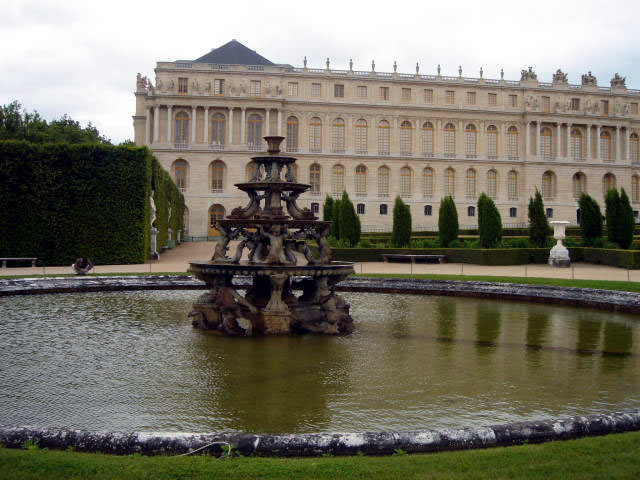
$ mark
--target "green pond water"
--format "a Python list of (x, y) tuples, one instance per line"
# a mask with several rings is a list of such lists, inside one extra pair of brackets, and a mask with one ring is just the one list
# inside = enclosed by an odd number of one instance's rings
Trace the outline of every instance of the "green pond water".
[(640, 320), (635, 316), (569, 307), (463, 298), (362, 293), (344, 293), (356, 323), (356, 332), (343, 337), (315, 336), (235, 338), (221, 337), (192, 328), (186, 316), (200, 291), (153, 291), (145, 292), (47, 295), (0, 298), (0, 425), (85, 428), (95, 430), (205, 432), (245, 431), (254, 433), (404, 430), (487, 425), (516, 421), (640, 408)]

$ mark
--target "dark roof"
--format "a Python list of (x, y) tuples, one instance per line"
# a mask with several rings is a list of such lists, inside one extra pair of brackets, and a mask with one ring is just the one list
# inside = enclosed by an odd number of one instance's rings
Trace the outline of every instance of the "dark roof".
[(233, 39), (233, 40), (218, 48), (212, 50), (208, 53), (193, 61), (195, 63), (235, 64), (240, 65), (274, 65), (272, 62)]

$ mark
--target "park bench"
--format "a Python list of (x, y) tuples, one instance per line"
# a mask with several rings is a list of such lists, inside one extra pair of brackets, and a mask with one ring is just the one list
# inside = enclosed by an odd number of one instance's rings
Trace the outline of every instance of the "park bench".
[(412, 263), (415, 263), (419, 261), (436, 261), (439, 263), (445, 263), (446, 259), (446, 255), (423, 255), (401, 254), (383, 254), (382, 257), (384, 262), (395, 261), (404, 261), (408, 260)]
[(30, 261), (32, 267), (35, 267), (37, 258), (36, 257), (30, 258), (32, 257), (26, 258), (17, 258), (3, 257), (5, 258), (0, 257), (0, 261), (2, 261), (2, 268), (7, 268), (7, 262), (25, 262)]

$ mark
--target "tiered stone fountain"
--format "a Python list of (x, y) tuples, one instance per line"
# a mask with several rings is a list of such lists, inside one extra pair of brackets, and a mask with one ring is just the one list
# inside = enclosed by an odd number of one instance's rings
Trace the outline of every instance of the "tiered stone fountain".
[[(311, 187), (307, 184), (297, 183), (293, 168), (296, 158), (280, 156), (279, 146), (284, 136), (264, 137), (268, 144), (268, 156), (252, 157), (257, 167), (253, 176), (248, 182), (235, 184), (250, 197), (247, 207), (233, 209), (230, 215), (215, 224), (220, 233), (211, 261), (191, 261), (189, 270), (208, 285), (209, 290), (196, 301), (190, 314), (194, 326), (231, 335), (249, 335), (257, 332), (267, 335), (311, 332), (329, 334), (347, 333), (353, 331), (353, 320), (349, 314), (349, 306), (334, 290), (334, 285), (354, 272), (352, 263), (331, 262), (331, 249), (326, 239), (331, 222), (319, 221), (308, 208), (300, 209), (296, 203), (299, 196)], [(243, 297), (232, 282), (234, 276), (250, 276), (253, 282)], [(306, 265), (298, 265), (298, 260), (304, 261), (296, 252), (298, 243), (302, 244)], [(239, 241), (233, 256), (228, 256), (229, 244), (233, 240)], [(315, 241), (318, 250), (315, 256), (304, 240)], [(248, 250), (248, 260), (242, 260), (244, 251)], [(296, 297), (293, 292), (302, 289), (302, 294)]]

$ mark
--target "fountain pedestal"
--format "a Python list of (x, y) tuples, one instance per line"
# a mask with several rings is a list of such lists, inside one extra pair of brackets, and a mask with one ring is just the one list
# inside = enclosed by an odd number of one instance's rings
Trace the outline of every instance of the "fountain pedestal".
[(553, 221), (549, 223), (554, 227), (554, 237), (557, 241), (557, 244), (551, 249), (548, 264), (554, 267), (569, 267), (571, 262), (568, 249), (562, 244), (562, 241), (565, 237), (565, 229), (569, 222), (567, 221)]

